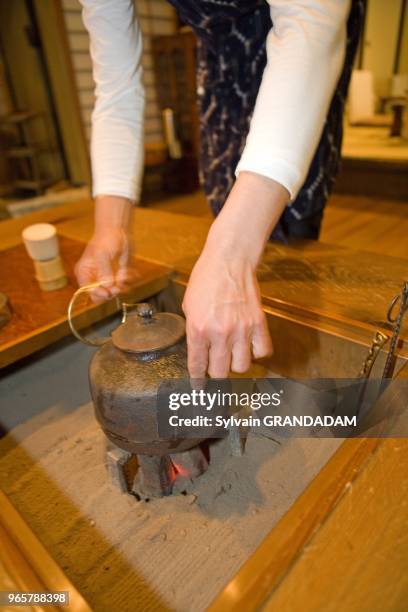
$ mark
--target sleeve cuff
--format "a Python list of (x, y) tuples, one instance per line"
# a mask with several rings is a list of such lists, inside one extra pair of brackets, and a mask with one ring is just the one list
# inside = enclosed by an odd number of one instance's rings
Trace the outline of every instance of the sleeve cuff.
[(128, 185), (123, 185), (119, 183), (113, 182), (107, 182), (103, 181), (99, 182), (95, 181), (94, 180), (92, 188), (92, 195), (94, 198), (98, 196), (106, 195), (122, 197), (130, 200), (134, 205), (140, 201), (141, 191), (141, 185), (136, 185), (132, 186)]
[(289, 192), (291, 201), (294, 200), (302, 185), (302, 178), (301, 174), (297, 168), (280, 157), (276, 157), (269, 151), (268, 153), (257, 150), (255, 154), (247, 146), (234, 172), (237, 177), (241, 171), (247, 171), (256, 173), (271, 179), (281, 184)]

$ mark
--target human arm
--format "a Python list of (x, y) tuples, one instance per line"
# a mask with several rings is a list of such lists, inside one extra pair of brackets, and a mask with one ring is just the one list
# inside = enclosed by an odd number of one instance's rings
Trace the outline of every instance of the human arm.
[(224, 377), (230, 369), (242, 373), (249, 365), (250, 349), (256, 357), (266, 356), (271, 346), (261, 305), (255, 270), (269, 234), (289, 201), (294, 199), (305, 178), (321, 134), (334, 89), (343, 66), (346, 38), (346, 21), (350, 5), (349, 0), (286, 2), (282, 0), (271, 0), (273, 27), (267, 39), (268, 62), (265, 69), (245, 149), (237, 169), (238, 178), (219, 216), (214, 223), (203, 252), (192, 274), (184, 302), (187, 324), (189, 348), (189, 368), (193, 377), (202, 378), (206, 368), (213, 377)]
[(274, 180), (252, 173), (243, 171), (239, 176), (224, 207), (210, 229), (204, 249), (192, 272), (183, 303), (187, 321), (188, 363), (190, 377), (202, 379), (207, 371), (212, 377), (225, 378), (230, 370), (242, 374), (249, 369), (251, 357), (260, 358), (272, 354), (272, 345), (262, 307), (259, 288), (256, 278), (256, 268), (271, 230), (278, 220), (289, 199), (288, 191)]
[(120, 290), (126, 277), (130, 248), (129, 228), (132, 204), (139, 199), (143, 168), (143, 130), (144, 92), (142, 82), (141, 56), (142, 46), (140, 31), (135, 20), (132, 0), (80, 0), (83, 7), (83, 20), (90, 36), (90, 50), (92, 59), (96, 101), (92, 116), (91, 154), (93, 186), (92, 191), (95, 198), (95, 226), (93, 236), (77, 266), (77, 276), (80, 284), (103, 280), (107, 281), (104, 287), (94, 291), (93, 298), (102, 299), (117, 294)]

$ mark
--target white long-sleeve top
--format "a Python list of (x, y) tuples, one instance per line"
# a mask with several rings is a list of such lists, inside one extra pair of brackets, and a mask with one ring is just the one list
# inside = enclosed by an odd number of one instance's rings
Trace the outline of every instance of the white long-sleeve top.
[[(343, 65), (346, 42), (346, 23), (351, 0), (269, 0), (273, 26), (266, 40), (267, 61), (243, 153), (235, 172), (251, 171), (273, 179), (283, 185), (293, 200), (304, 181), (319, 140), (332, 96)], [(92, 118), (91, 156), (93, 180), (93, 195), (120, 195), (136, 201), (140, 193), (143, 165), (143, 130), (144, 98), (141, 63), (142, 42), (139, 28), (134, 16), (133, 0), (82, 0), (84, 23), (90, 35), (90, 51), (92, 55), (96, 100)]]

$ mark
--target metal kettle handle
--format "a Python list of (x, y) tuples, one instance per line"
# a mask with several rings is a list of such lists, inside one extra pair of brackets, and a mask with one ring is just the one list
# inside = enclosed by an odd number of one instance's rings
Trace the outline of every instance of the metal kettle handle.
[(74, 327), (73, 320), (73, 309), (76, 301), (79, 295), (86, 293), (105, 284), (105, 281), (100, 281), (86, 285), (85, 285), (76, 290), (71, 299), (68, 306), (67, 314), (69, 326), (74, 336), (79, 340), (85, 344), (95, 347), (99, 347), (101, 346), (111, 339), (107, 337), (102, 337), (94, 339), (89, 339), (79, 333), (79, 331)]

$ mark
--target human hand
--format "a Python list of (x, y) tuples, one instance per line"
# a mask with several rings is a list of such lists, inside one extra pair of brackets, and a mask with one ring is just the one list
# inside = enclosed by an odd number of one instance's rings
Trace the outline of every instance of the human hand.
[(130, 201), (123, 198), (111, 196), (101, 196), (96, 199), (95, 207), (95, 228), (93, 236), (89, 242), (75, 268), (77, 279), (80, 286), (93, 283), (100, 282), (101, 286), (94, 289), (90, 292), (91, 298), (96, 304), (114, 296), (123, 291), (130, 280), (129, 260), (131, 252), (129, 233), (129, 226), (131, 207)]
[(206, 246), (193, 270), (183, 302), (183, 310), (186, 316), (187, 323), (188, 367), (191, 378), (200, 379), (204, 377), (207, 371), (210, 376), (216, 378), (226, 378), (230, 370), (237, 373), (244, 373), (249, 369), (252, 356), (257, 359), (272, 354), (272, 344), (261, 302), (259, 288), (253, 267), (247, 260), (239, 258), (228, 258), (215, 247)]
[(251, 357), (260, 358), (272, 353), (272, 344), (261, 302), (259, 287), (256, 277), (256, 268), (268, 237), (286, 205), (289, 195), (284, 187), (271, 179), (250, 172), (241, 172), (223, 209), (211, 228), (203, 251), (192, 272), (183, 302), (183, 310), (186, 316), (189, 373), (191, 378), (202, 379), (208, 370), (210, 377), (222, 378), (227, 377), (230, 370), (242, 374), (250, 368)]

